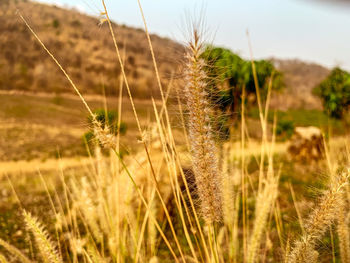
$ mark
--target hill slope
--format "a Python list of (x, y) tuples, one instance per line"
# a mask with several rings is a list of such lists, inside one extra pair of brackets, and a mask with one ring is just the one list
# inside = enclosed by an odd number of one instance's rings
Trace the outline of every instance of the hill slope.
[[(107, 25), (99, 26), (99, 19), (78, 12), (57, 7), (23, 0), (0, 0), (0, 90), (17, 90), (36, 91), (54, 93), (71, 92), (68, 82), (48, 55), (42, 49), (16, 13), (17, 8), (22, 13), (43, 41), (59, 60), (83, 93), (101, 93), (104, 85), (108, 94), (116, 94), (120, 83), (120, 68), (116, 57), (113, 43)], [(144, 30), (114, 24), (118, 44), (122, 51), (125, 49), (125, 65), (128, 78), (134, 96), (142, 98), (150, 98), (150, 93), (157, 98), (158, 91), (150, 52)], [(279, 70), (284, 74), (287, 87), (283, 93), (275, 95), (272, 101), (272, 107), (281, 109), (298, 108), (317, 109), (321, 107), (320, 101), (311, 94), (312, 88), (324, 79), (330, 70), (316, 64), (307, 63), (297, 60), (289, 60), (271, 59)], [(171, 40), (151, 35), (162, 80), (166, 83), (170, 78), (172, 73), (177, 71), (184, 51), (183, 46)]]
[(290, 60), (282, 60), (273, 58), (272, 61), (278, 70), (279, 70), (283, 73), (286, 86), (286, 89), (282, 93), (275, 96), (272, 102), (272, 106), (283, 110), (292, 108), (315, 109), (322, 109), (321, 101), (316, 97), (312, 95), (312, 89), (322, 81), (330, 73), (329, 69), (317, 64), (304, 62), (296, 59)]
[[(68, 82), (51, 59), (42, 49), (16, 13), (17, 8), (27, 20), (48, 48), (62, 64), (72, 78), (84, 92), (101, 93), (103, 84), (109, 94), (116, 93), (119, 82), (120, 68), (115, 53), (115, 49), (107, 25), (99, 26), (99, 19), (82, 14), (75, 10), (68, 10), (53, 6), (27, 1), (0, 0), (0, 89), (14, 89), (34, 91), (59, 92), (69, 92)], [(145, 33), (141, 30), (114, 24), (118, 44), (121, 50), (125, 50), (125, 61), (128, 78), (136, 96), (142, 96), (150, 92), (149, 88), (157, 90), (151, 57)], [(160, 72), (163, 80), (169, 79), (172, 71), (176, 70), (176, 65), (183, 50), (181, 45), (167, 39), (152, 35), (152, 39)]]

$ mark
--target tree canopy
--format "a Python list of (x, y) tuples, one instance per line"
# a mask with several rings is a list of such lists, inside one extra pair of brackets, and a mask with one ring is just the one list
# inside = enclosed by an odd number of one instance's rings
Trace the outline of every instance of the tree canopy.
[(342, 118), (345, 112), (349, 110), (350, 106), (350, 73), (347, 72), (339, 68), (334, 68), (331, 72), (328, 77), (324, 80), (317, 86), (313, 90), (314, 94), (318, 95), (322, 100), (325, 112), (330, 116), (336, 118)]
[[(209, 93), (212, 100), (224, 111), (234, 113), (240, 105), (243, 88), (245, 88), (247, 96), (255, 99), (256, 90), (251, 61), (244, 60), (239, 56), (228, 49), (218, 47), (208, 46), (202, 56), (207, 65), (206, 70), (211, 83)], [(266, 96), (268, 89), (269, 81), (273, 76), (272, 89), (280, 89), (284, 86), (283, 83), (282, 74), (276, 70), (272, 63), (266, 60), (253, 61), (255, 65), (260, 93), (263, 98)]]

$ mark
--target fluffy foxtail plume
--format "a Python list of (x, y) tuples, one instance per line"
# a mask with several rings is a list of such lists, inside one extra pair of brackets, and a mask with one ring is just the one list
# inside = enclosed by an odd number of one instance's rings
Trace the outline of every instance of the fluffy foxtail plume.
[(203, 46), (198, 32), (194, 29), (192, 41), (189, 44), (187, 50), (187, 62), (185, 72), (185, 79), (186, 83), (185, 90), (189, 114), (189, 136), (191, 147), (193, 163), (193, 168), (198, 191), (199, 198), (201, 203), (201, 212), (206, 221), (209, 223), (221, 220), (221, 202), (220, 173), (218, 167), (218, 160), (217, 160), (215, 143), (212, 137), (212, 131), (209, 114), (210, 109), (207, 101), (206, 86), (207, 77), (203, 68), (205, 65), (204, 61), (201, 57)]
[(63, 262), (57, 250), (55, 245), (51, 241), (47, 232), (44, 228), (38, 221), (38, 220), (25, 211), (23, 211), (24, 220), (26, 224), (27, 229), (33, 234), (36, 244), (41, 255), (44, 261), (44, 262), (51, 263), (63, 263)]
[(98, 141), (102, 146), (107, 148), (114, 149), (116, 148), (116, 138), (110, 131), (110, 130), (106, 124), (105, 127), (102, 127), (102, 123), (97, 120), (94, 114), (93, 116), (93, 122), (92, 120), (94, 134)]
[[(319, 203), (319, 204), (311, 214), (305, 226), (305, 233), (302, 237), (300, 241), (295, 244), (294, 248), (288, 257), (288, 263), (296, 263), (313, 262), (317, 262), (317, 252), (313, 250), (316, 244), (324, 234), (329, 227), (329, 225), (333, 223), (336, 218), (338, 214), (338, 209), (341, 205), (343, 201), (342, 199), (346, 184), (347, 185), (350, 174), (350, 170), (341, 173), (336, 180), (332, 183), (330, 188), (323, 196)], [(310, 255), (314, 255), (314, 261), (310, 261)]]

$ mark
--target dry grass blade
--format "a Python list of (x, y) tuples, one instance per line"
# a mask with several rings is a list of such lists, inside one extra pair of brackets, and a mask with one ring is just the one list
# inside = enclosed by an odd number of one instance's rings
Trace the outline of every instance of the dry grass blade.
[(94, 117), (94, 115), (80, 92), (68, 74), (62, 66), (55, 57), (48, 49), (31, 27), (25, 19), (20, 13), (18, 13), (20, 17), (23, 21), (27, 27), (37, 40), (43, 48), (57, 65), (63, 73), (69, 82), (72, 86), (74, 90), (77, 94), (81, 100), (91, 116)]
[(119, 63), (120, 64), (122, 73), (127, 90), (132, 107), (135, 118), (139, 132), (140, 132), (141, 138), (145, 151), (151, 170), (151, 174), (155, 184), (156, 192), (159, 198), (171, 230), (174, 239), (180, 254), (181, 258), (185, 261), (184, 255), (180, 244), (178, 239), (171, 219), (167, 208), (163, 198), (161, 195), (158, 183), (156, 176), (151, 159), (148, 147), (147, 146), (138, 116), (136, 110), (134, 102), (128, 82), (125, 72), (124, 64), (123, 63), (119, 49), (113, 29), (111, 21), (109, 17), (108, 11), (104, 0), (102, 2), (104, 9), (104, 14), (106, 17), (112, 37), (116, 52)]
[[(32, 263), (32, 261), (26, 257), (23, 253), (13, 246), (4, 241), (5, 240), (0, 239), (0, 246), (1, 246), (7, 250), (13, 257), (18, 259), (22, 261), (20, 262), (27, 263)], [(7, 262), (6, 260), (5, 262)]]

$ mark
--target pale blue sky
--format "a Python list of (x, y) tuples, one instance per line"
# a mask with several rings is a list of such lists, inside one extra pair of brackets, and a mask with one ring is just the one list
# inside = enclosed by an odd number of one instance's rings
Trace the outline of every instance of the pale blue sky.
[[(249, 51), (246, 33), (247, 28), (250, 32), (255, 58), (275, 57), (282, 58), (299, 58), (306, 61), (315, 62), (331, 67), (338, 65), (350, 70), (350, 4), (330, 5), (318, 0), (141, 0), (149, 27), (151, 32), (178, 40), (183, 42), (183, 33), (182, 26), (186, 13), (197, 15), (204, 5), (206, 23), (213, 36), (213, 43), (229, 48), (245, 57), (249, 57)], [(142, 21), (136, 0), (105, 0), (112, 18), (115, 22), (137, 27), (142, 27)], [(100, 0), (42, 0), (40, 1), (64, 5), (74, 6), (87, 13), (97, 15), (102, 8)]]

